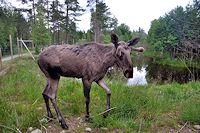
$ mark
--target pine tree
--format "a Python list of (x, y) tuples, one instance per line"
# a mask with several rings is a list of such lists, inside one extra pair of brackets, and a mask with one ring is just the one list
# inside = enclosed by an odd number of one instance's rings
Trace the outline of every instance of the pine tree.
[(103, 33), (106, 29), (110, 28), (111, 24), (110, 22), (109, 24), (109, 21), (112, 22), (112, 20), (116, 22), (117, 22), (117, 19), (111, 19), (111, 11), (110, 13), (108, 6), (102, 1), (104, 0), (90, 0), (86, 1), (88, 2), (88, 7), (90, 8), (91, 14), (91, 31), (93, 32), (94, 36), (94, 41), (97, 42), (101, 42), (102, 40)]
[(120, 40), (129, 41), (131, 38), (132, 40), (132, 33), (129, 26), (123, 23), (121, 24), (117, 27), (115, 28), (115, 32), (119, 37)]
[(60, 34), (61, 29), (61, 25), (63, 21), (63, 13), (65, 13), (61, 10), (62, 8), (62, 6), (58, 0), (54, 0), (51, 5), (50, 10), (50, 21), (52, 24), (51, 26), (53, 34), (52, 39), (53, 37), (53, 43), (61, 43)]
[(37, 13), (35, 22), (32, 26), (32, 38), (36, 46), (36, 52), (39, 45), (40, 47), (41, 45), (43, 46), (50, 43), (50, 37), (47, 27), (46, 29), (46, 24), (44, 11), (44, 7), (41, 5), (40, 4), (37, 8)]
[[(16, 17), (14, 13), (12, 12), (11, 8), (6, 5), (5, 6), (4, 8), (1, 4), (0, 6), (0, 46), (1, 48), (5, 48), (8, 47), (9, 40), (8, 39), (9, 34), (10, 34), (14, 35), (16, 32), (16, 26), (15, 17)], [(4, 4), (6, 4), (5, 2)]]
[(31, 17), (32, 18), (34, 23), (35, 23), (36, 15), (36, 11), (35, 13), (36, 8), (36, 4), (35, 0), (22, 0), (20, 1), (24, 4), (29, 4), (27, 3), (32, 2), (32, 6)]
[[(84, 9), (80, 7), (78, 1), (76, 0), (65, 0), (65, 16), (64, 23), (65, 35), (66, 33), (65, 39), (66, 43), (72, 43), (74, 39), (75, 35), (74, 35), (76, 32), (76, 21), (80, 21), (76, 18), (80, 16), (81, 16), (84, 11)], [(72, 35), (73, 33), (73, 37)], [(70, 41), (69, 39), (70, 37)]]

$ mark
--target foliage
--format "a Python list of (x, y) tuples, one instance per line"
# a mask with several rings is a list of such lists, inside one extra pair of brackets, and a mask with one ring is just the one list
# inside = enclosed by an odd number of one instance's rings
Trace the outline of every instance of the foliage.
[(119, 40), (129, 41), (132, 37), (132, 35), (130, 34), (132, 34), (130, 29), (129, 26), (123, 23), (124, 24), (122, 24), (115, 28), (115, 31), (118, 36), (119, 36)]
[(76, 19), (82, 15), (82, 12), (84, 12), (84, 9), (79, 6), (79, 2), (76, 0), (65, 0), (66, 13), (63, 25), (64, 25), (64, 28), (66, 32), (66, 43), (73, 43), (74, 40), (72, 39), (76, 39), (76, 24), (75, 22), (80, 20)]
[[(4, 50), (2, 51), (9, 49), (9, 35), (12, 35), (13, 40), (17, 40), (16, 39), (16, 37), (19, 37), (25, 39), (29, 39), (30, 35), (30, 24), (24, 17), (20, 11), (16, 10), (15, 9), (15, 8), (11, 6), (6, 2), (4, 1), (0, 6), (0, 47)], [(15, 44), (17, 44), (13, 41), (13, 47), (15, 47)]]
[(39, 44), (40, 46), (42, 45), (46, 45), (50, 43), (50, 36), (48, 30), (45, 26), (46, 26), (45, 22), (45, 18), (43, 8), (45, 8), (41, 5), (37, 7), (37, 10), (38, 14), (36, 16), (35, 24), (33, 24), (32, 29), (32, 38), (33, 40), (36, 45), (36, 48)]
[(0, 6), (0, 47), (6, 47), (7, 44), (8, 46), (9, 40), (9, 34), (10, 34), (14, 35), (16, 32), (16, 24), (14, 20), (15, 20), (14, 12), (12, 12), (9, 8), (11, 7), (5, 8)]
[(56, 0), (52, 2), (50, 6), (50, 9), (49, 14), (50, 12), (49, 18), (50, 16), (49, 21), (53, 24), (51, 25), (52, 35), (52, 39), (53, 43), (61, 43), (60, 33), (61, 25), (61, 24), (63, 20), (63, 16), (64, 12), (62, 10), (61, 12), (62, 6), (58, 0)]
[(52, 43), (55, 43), (60, 44), (65, 42), (66, 43), (73, 43), (79, 39), (81, 39), (82, 38), (77, 38), (76, 35), (77, 31), (76, 22), (79, 21), (78, 16), (79, 18), (82, 14), (82, 13), (84, 10), (79, 4), (77, 0), (64, 0), (66, 1), (56, 0), (51, 1), (49, 0), (21, 0), (23, 4), (30, 5), (30, 1), (32, 6), (32, 7), (28, 9), (20, 8), (16, 10), (23, 11), (27, 11), (31, 13), (28, 16), (32, 23), (32, 26), (36, 24), (36, 17), (38, 14), (37, 10), (36, 12), (37, 7), (42, 5), (44, 8), (43, 10), (46, 21), (47, 21), (45, 25), (48, 29), (52, 36), (51, 37)]
[(110, 38), (110, 34), (106, 33), (104, 33), (102, 39), (103, 37), (103, 43), (106, 44), (107, 44), (111, 43)]
[(19, 12), (15, 12), (15, 16), (16, 28), (17, 32), (16, 30), (17, 33), (16, 34), (17, 37), (21, 37), (23, 39), (30, 39), (31, 33), (29, 30), (30, 30), (31, 22), (28, 20), (26, 20), (22, 13), (18, 11)]
[(185, 9), (182, 7), (176, 7), (176, 8), (172, 10), (164, 16), (152, 21), (150, 29), (148, 33), (148, 43), (157, 51), (161, 51), (163, 50), (168, 51), (173, 54), (173, 52), (181, 53), (179, 52), (185, 53), (186, 58), (188, 54), (192, 55), (188, 57), (190, 57), (194, 55), (190, 53), (188, 53), (188, 49), (192, 49), (192, 53), (198, 53), (198, 46), (200, 43), (200, 28), (199, 30), (200, 24), (199, 26), (200, 19), (199, 14), (200, 10), (199, 8), (200, 4), (198, 1), (194, 0), (192, 5), (188, 5)]
[(114, 32), (119, 36), (119, 40), (122, 40), (127, 42), (128, 41), (135, 37), (140, 37), (141, 42), (144, 42), (147, 35), (146, 34), (143, 29), (139, 27), (138, 31), (131, 31), (129, 26), (123, 23), (121, 24), (114, 29)]
[(192, 67), (200, 69), (200, 59), (186, 60), (182, 58), (172, 59), (171, 54), (170, 56), (169, 52), (156, 51), (151, 49), (149, 49), (145, 51), (144, 54), (145, 57), (151, 58), (153, 59), (153, 63), (164, 65), (168, 65), (174, 67), (184, 68), (188, 68)]
[(182, 32), (183, 27), (182, 23), (179, 21), (175, 21), (174, 18), (182, 20), (181, 16), (182, 17), (184, 13), (184, 12), (182, 7), (177, 7), (177, 8), (171, 11), (170, 13), (163, 17), (161, 17), (157, 20), (152, 21), (152, 24), (148, 34), (148, 40), (151, 45), (157, 50), (162, 50), (168, 47), (172, 46), (177, 45), (179, 41), (182, 36), (183, 35), (181, 35), (183, 31)]
[(93, 37), (95, 42), (102, 42), (103, 38), (102, 36), (105, 36), (102, 34), (106, 32), (106, 31), (114, 29), (117, 25), (118, 21), (111, 13), (109, 8), (104, 1), (98, 0), (87, 0), (89, 9), (90, 7), (91, 15), (91, 32), (93, 33)]
[[(77, 0), (64, 0), (66, 1), (56, 0), (51, 1), (49, 0), (19, 0), (26, 5), (25, 8), (17, 7), (19, 8), (14, 7), (7, 9), (7, 5), (3, 5), (1, 8), (2, 10), (6, 9), (5, 11), (0, 11), (6, 15), (1, 15), (1, 17), (8, 15), (5, 19), (0, 19), (0, 28), (3, 34), (0, 35), (1, 37), (0, 43), (5, 46), (8, 42), (8, 32), (12, 31), (14, 35), (14, 38), (18, 37), (22, 37), (22, 39), (30, 39), (31, 37), (34, 39), (34, 43), (39, 45), (48, 43), (51, 41), (52, 44), (61, 44), (66, 43), (73, 44), (78, 42), (82, 43), (90, 41), (102, 42), (106, 43), (110, 43), (109, 35), (113, 30), (118, 32), (121, 40), (125, 40), (126, 41), (130, 39), (134, 36), (139, 36), (145, 39), (146, 35), (140, 27), (138, 31), (131, 31), (130, 28), (123, 24), (118, 27), (118, 21), (116, 17), (111, 13), (110, 9), (103, 0), (88, 0), (88, 8), (91, 12), (91, 28), (87, 31), (78, 31), (77, 26), (77, 21), (79, 21), (80, 16), (84, 13), (85, 9), (81, 6)], [(125, 29), (127, 33), (123, 33), (123, 28), (128, 28), (128, 30)], [(27, 15), (21, 15), (25, 13)], [(2, 21), (6, 19), (6, 22)], [(11, 23), (9, 24), (5, 22)]]

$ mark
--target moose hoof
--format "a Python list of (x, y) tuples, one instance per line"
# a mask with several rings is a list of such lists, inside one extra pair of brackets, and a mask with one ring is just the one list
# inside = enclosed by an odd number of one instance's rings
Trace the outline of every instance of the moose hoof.
[(91, 117), (90, 119), (89, 115), (86, 115), (85, 117), (85, 121), (88, 122), (92, 121), (91, 120)]
[(47, 118), (48, 122), (50, 122), (54, 120), (55, 118), (54, 119), (53, 115), (51, 115), (49, 116), (48, 114)]
[(69, 128), (65, 122), (61, 121), (60, 124), (62, 128), (66, 130), (69, 129)]
[(104, 113), (103, 116), (103, 118), (107, 118), (108, 114), (109, 113)]

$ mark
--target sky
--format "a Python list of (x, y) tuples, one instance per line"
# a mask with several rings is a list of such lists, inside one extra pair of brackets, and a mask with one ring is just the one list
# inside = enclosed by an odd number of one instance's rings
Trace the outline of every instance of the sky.
[[(146, 33), (147, 33), (150, 27), (151, 23), (152, 20), (157, 19), (161, 16), (165, 15), (167, 13), (178, 6), (183, 6), (183, 7), (187, 6), (187, 4), (192, 3), (192, 0), (105, 0), (106, 5), (110, 8), (111, 13), (118, 19), (118, 24), (124, 23), (129, 26), (131, 30), (138, 30), (139, 28), (140, 27), (144, 29)], [(80, 21), (78, 25), (80, 29), (85, 30), (89, 29), (90, 25), (90, 13), (88, 12), (82, 16)], [(79, 3), (84, 5), (86, 4), (86, 0), (79, 0)]]
[[(173, 9), (178, 6), (183, 6), (184, 8), (187, 4), (191, 4), (193, 0), (104, 0), (106, 4), (110, 9), (110, 11), (118, 20), (118, 24), (124, 23), (129, 26), (131, 30), (138, 30), (139, 28), (140, 27), (144, 29), (146, 33), (147, 33), (150, 27), (151, 23), (152, 20), (157, 19), (161, 16), (165, 15), (167, 13)], [(80, 17), (80, 21), (77, 26), (78, 26), (79, 30), (83, 30), (87, 31), (90, 27), (90, 12), (88, 11)], [(85, 7), (86, 5), (87, 0), (78, 0), (81, 6)], [(16, 2), (16, 0), (7, 0), (10, 2), (15, 6), (19, 6), (19, 2)], [(63, 1), (65, 0), (60, 0)]]

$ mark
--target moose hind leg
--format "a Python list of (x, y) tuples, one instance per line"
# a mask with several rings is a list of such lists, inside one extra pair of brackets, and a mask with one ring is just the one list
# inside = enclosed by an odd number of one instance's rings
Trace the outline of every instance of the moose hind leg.
[(86, 108), (86, 116), (85, 114), (86, 120), (89, 120), (89, 109), (90, 97), (90, 93), (91, 83), (87, 80), (83, 80), (83, 85), (84, 93)]
[(60, 124), (63, 129), (68, 129), (69, 128), (66, 123), (63, 116), (62, 115), (57, 106), (56, 99), (51, 99), (51, 101), (55, 110), (56, 114), (57, 114), (58, 118)]
[[(52, 112), (51, 112), (49, 104), (49, 97), (43, 93), (43, 95), (42, 93), (46, 106), (48, 119), (52, 120), (50, 119), (53, 118)], [(43, 92), (48, 91), (49, 87), (50, 87), (47, 79), (47, 82)]]
[(50, 98), (53, 106), (58, 117), (58, 119), (62, 128), (64, 129), (68, 129), (68, 127), (64, 119), (64, 118), (59, 110), (57, 106), (56, 100), (56, 96), (58, 87), (59, 78), (57, 79), (50, 79), (50, 84), (49, 82), (50, 87), (49, 91), (45, 93), (48, 93), (48, 95)]
[[(102, 87), (105, 91), (107, 95), (107, 101), (106, 106), (106, 110), (108, 110), (110, 109), (110, 103), (111, 91), (110, 90), (103, 79), (102, 79), (98, 81), (97, 84)], [(102, 115), (104, 116), (102, 117), (106, 118), (109, 112), (110, 111), (108, 111)]]

